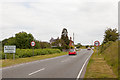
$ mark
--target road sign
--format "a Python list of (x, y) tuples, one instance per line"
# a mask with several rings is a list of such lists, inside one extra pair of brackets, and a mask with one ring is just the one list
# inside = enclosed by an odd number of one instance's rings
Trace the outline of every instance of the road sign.
[(36, 44), (33, 40), (31, 43), (31, 46), (35, 46)]
[(15, 45), (9, 46), (11, 45), (5, 45), (4, 48), (4, 53), (16, 53), (16, 46)]
[(95, 41), (94, 43), (94, 47), (95, 45), (96, 47), (100, 46), (100, 42), (99, 41)]

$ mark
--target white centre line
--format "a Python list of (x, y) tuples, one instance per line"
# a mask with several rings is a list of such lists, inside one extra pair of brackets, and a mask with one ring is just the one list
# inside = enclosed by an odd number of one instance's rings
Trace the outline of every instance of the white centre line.
[(29, 74), (28, 73), (29, 76), (39, 72), (45, 70), (45, 68), (43, 68), (41, 69), (36, 71)]

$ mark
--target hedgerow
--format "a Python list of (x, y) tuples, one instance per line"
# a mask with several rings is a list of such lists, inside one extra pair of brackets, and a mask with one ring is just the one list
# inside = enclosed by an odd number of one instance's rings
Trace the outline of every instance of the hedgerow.
[[(62, 52), (58, 49), (34, 49), (34, 54), (33, 53), (33, 49), (16, 49), (15, 58), (19, 58), (32, 57), (34, 55), (34, 56), (41, 55), (45, 55), (50, 54), (58, 53)], [(11, 53), (6, 53), (7, 57), (7, 59), (12, 59), (13, 58), (13, 54)], [(5, 59), (5, 53), (1, 52), (0, 55), (0, 59)]]

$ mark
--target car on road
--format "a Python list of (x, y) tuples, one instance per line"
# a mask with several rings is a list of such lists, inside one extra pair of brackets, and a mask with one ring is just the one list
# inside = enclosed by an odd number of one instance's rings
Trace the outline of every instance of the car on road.
[(69, 51), (69, 55), (76, 55), (77, 53), (75, 49), (70, 49)]
[(88, 46), (87, 50), (91, 50), (90, 46), (89, 48)]
[(91, 48), (94, 49), (94, 47)]

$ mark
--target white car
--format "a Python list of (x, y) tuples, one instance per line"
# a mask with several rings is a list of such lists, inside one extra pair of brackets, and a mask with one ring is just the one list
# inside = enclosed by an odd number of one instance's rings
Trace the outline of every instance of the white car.
[(91, 48), (94, 49), (94, 47)]

